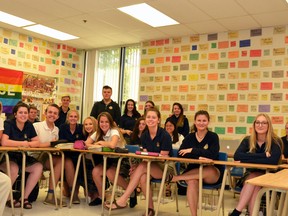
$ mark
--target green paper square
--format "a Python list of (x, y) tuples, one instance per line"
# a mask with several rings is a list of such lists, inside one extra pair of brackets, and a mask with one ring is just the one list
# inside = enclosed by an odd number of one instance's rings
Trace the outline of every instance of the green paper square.
[(236, 127), (235, 130), (236, 134), (246, 134), (246, 127)]
[(215, 127), (215, 133), (220, 134), (225, 134), (225, 127)]

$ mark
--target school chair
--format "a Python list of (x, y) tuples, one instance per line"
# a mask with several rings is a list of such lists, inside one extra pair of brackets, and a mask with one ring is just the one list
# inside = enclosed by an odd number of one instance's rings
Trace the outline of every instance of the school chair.
[(237, 184), (238, 180), (240, 180), (243, 176), (245, 172), (245, 169), (241, 167), (233, 167), (230, 171), (230, 178), (231, 186), (230, 184), (231, 192), (232, 190), (234, 196), (232, 197), (235, 198), (235, 194), (237, 193), (239, 194), (241, 192), (242, 188), (242, 186), (240, 186)]

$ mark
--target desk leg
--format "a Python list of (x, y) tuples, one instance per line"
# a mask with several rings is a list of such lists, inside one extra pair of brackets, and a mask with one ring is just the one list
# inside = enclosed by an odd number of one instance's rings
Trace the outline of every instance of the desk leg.
[[(261, 199), (263, 195), (265, 192), (269, 193), (269, 188), (263, 188), (261, 189), (260, 189), (256, 197), (256, 198), (253, 210), (252, 216), (258, 216), (260, 207)], [(267, 207), (266, 208), (267, 210)]]
[(56, 188), (54, 171), (53, 162), (52, 154), (49, 152), (45, 152), (47, 153), (49, 157), (50, 167), (50, 174), (52, 178), (52, 183), (54, 192), (55, 206), (56, 208), (54, 209), (58, 210), (58, 206), (56, 194)]
[(60, 208), (62, 208), (63, 192), (64, 176), (64, 167), (65, 157), (63, 152), (61, 150), (60, 154), (61, 152), (61, 162), (62, 164), (61, 169), (61, 173), (60, 188)]
[[(222, 202), (224, 197), (224, 193), (227, 176), (228, 170), (229, 169), (231, 168), (227, 167), (226, 168), (224, 172), (222, 181), (220, 193), (218, 202), (217, 207), (217, 216), (221, 215), (220, 214), (220, 209), (223, 202)], [(223, 206), (222, 207), (223, 209)]]
[(146, 200), (145, 205), (146, 203), (145, 208), (145, 215), (148, 216), (149, 201), (150, 191), (150, 181), (151, 165), (151, 160), (148, 160), (147, 163), (147, 175), (146, 190), (146, 198), (145, 202)]
[(84, 154), (82, 158), (83, 166), (84, 181), (85, 189), (86, 199), (86, 203), (89, 204), (88, 197), (88, 190), (87, 177), (86, 162), (86, 158)]
[[(272, 194), (270, 202), (269, 211), (267, 215), (271, 215), (272, 216), (273, 215), (273, 211), (275, 207), (276, 195), (276, 191), (274, 190), (272, 190)], [(269, 192), (268, 194), (270, 194)]]
[(103, 172), (102, 187), (102, 208), (101, 215), (104, 216), (104, 210), (105, 194), (106, 178), (106, 174), (107, 162), (107, 156), (103, 155)]
[(202, 197), (203, 193), (202, 195), (203, 185), (203, 166), (204, 165), (200, 164), (199, 171), (199, 193), (198, 206), (199, 210), (198, 208), (199, 216), (202, 216)]
[(281, 194), (278, 207), (277, 216), (281, 216), (281, 215), (283, 211), (284, 201), (285, 197), (285, 193), (281, 192)]
[(22, 175), (21, 179), (22, 177), (21, 182), (21, 211), (20, 215), (22, 216), (23, 215), (24, 199), (25, 182), (25, 177), (26, 161), (26, 156), (25, 152), (21, 152), (22, 154)]
[(78, 157), (76, 168), (74, 176), (73, 184), (71, 194), (69, 206), (70, 209), (71, 207), (73, 198), (75, 190), (76, 182), (77, 184), (77, 179), (79, 171), (79, 169), (81, 161), (81, 157), (82, 157), (84, 153), (80, 153)]
[[(112, 192), (111, 196), (110, 203), (112, 203), (114, 199), (116, 189), (118, 181), (119, 171), (120, 173), (121, 162), (123, 158), (121, 156), (118, 160), (116, 171), (113, 185)], [(111, 211), (112, 205), (110, 205), (109, 210), (109, 211), (108, 215), (110, 216), (111, 215)]]
[(286, 192), (286, 195), (284, 201), (283, 209), (282, 216), (286, 216), (288, 213), (288, 192)]
[[(10, 165), (9, 156), (7, 152), (3, 153), (5, 154), (6, 165), (7, 173), (8, 177), (11, 179)], [(12, 181), (11, 183), (10, 197), (12, 212), (12, 216), (16, 215), (15, 214), (14, 204), (13, 199), (14, 201), (13, 196), (12, 185)]]
[(158, 215), (159, 207), (163, 191), (166, 177), (168, 168), (168, 163), (170, 162), (166, 161), (165, 164), (164, 168), (161, 182), (158, 196), (155, 215), (156, 216)]

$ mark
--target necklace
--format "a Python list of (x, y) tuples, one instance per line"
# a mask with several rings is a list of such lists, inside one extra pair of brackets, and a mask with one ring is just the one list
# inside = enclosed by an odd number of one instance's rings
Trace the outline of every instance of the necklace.
[(202, 136), (199, 136), (198, 132), (196, 132), (196, 137), (200, 140), (204, 139), (204, 137), (205, 137), (207, 132), (204, 132), (206, 133)]

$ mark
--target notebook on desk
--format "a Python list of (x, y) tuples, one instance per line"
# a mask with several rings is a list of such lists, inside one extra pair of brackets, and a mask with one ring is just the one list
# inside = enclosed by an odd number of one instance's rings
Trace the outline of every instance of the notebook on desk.
[(50, 146), (53, 147), (54, 147), (59, 144), (69, 143), (68, 142), (68, 140), (60, 139), (61, 140), (52, 141), (50, 142)]

